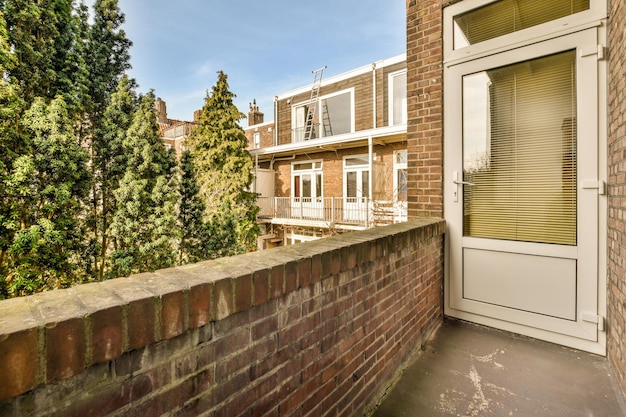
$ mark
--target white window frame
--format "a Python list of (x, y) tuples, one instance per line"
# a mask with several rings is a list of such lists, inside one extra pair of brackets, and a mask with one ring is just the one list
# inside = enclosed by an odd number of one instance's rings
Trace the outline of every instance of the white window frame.
[(589, 27), (600, 26), (607, 17), (607, 0), (590, 0), (590, 6), (588, 10), (495, 38), (472, 45), (454, 50), (454, 17), (480, 7), (493, 3), (499, 0), (465, 0), (444, 8), (444, 64), (448, 66), (535, 43), (582, 30)]
[[(394, 202), (403, 201), (407, 200), (399, 200), (398, 195), (399, 186), (398, 179), (398, 172), (401, 170), (408, 170), (408, 153), (406, 149), (394, 151), (393, 178), (393, 194)], [(398, 155), (403, 152), (406, 155), (405, 162), (398, 162)]]
[(407, 123), (408, 115), (407, 111), (408, 99), (408, 95), (406, 89), (405, 92), (403, 106), (403, 117), (401, 123), (394, 123), (394, 113), (396, 109), (394, 107), (394, 80), (399, 76), (403, 74), (406, 76), (407, 71), (406, 69), (402, 70), (393, 72), (388, 75), (388, 126), (403, 125)]
[[(355, 131), (355, 87), (346, 89), (321, 96), (319, 96), (316, 104), (320, 113), (319, 117), (322, 117), (321, 111), (322, 113), (321, 106), (322, 100), (345, 94), (350, 94), (350, 132), (346, 132), (341, 134), (354, 133)], [(304, 106), (308, 105), (310, 101), (304, 101), (292, 105), (291, 112), (292, 142), (299, 142), (304, 140), (304, 132), (306, 128), (306, 111), (304, 115), (304, 125), (302, 128), (301, 138), (299, 138), (296, 129), (300, 128), (296, 125), (297, 119), (297, 109)], [(316, 139), (324, 138), (323, 128), (318, 128), (318, 133), (319, 135)]]
[[(361, 195), (366, 194), (368, 199), (372, 199), (373, 185), (371, 182), (373, 180), (372, 173), (372, 167), (369, 162), (369, 154), (357, 154), (354, 155), (343, 156), (343, 197), (348, 199), (347, 190), (347, 173), (350, 172), (355, 171), (360, 173), (364, 171), (368, 171), (368, 182), (370, 182), (369, 186), (365, 193), (363, 192), (366, 190), (361, 189)], [(348, 166), (347, 161), (354, 158), (356, 158), (368, 160), (368, 162), (363, 164), (356, 165), (352, 165)], [(375, 160), (376, 157), (374, 153), (372, 160)]]
[[(301, 198), (304, 196), (295, 197), (295, 179), (298, 175), (301, 181), (302, 175), (310, 174), (315, 180), (315, 186), (312, 185), (312, 193), (317, 190), (317, 174), (321, 175), (320, 179), (321, 181), (320, 185), (321, 193), (311, 199), (320, 200), (324, 197), (323, 174), (323, 162), (322, 158), (317, 160), (303, 161), (292, 162), (291, 167), (291, 198)], [(309, 169), (296, 169), (296, 166), (309, 163), (313, 166)], [(302, 194), (302, 186), (300, 183), (300, 194)]]
[(260, 147), (260, 133), (258, 132), (254, 132), (253, 137), (253, 143), (254, 149), (259, 149)]

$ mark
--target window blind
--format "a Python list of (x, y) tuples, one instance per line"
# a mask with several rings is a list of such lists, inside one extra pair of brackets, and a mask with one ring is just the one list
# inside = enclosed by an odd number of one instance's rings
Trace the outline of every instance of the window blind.
[(455, 32), (454, 39), (454, 48), (456, 49), (488, 40), (567, 16), (590, 9), (590, 0), (501, 0), (454, 17)]
[(466, 76), (463, 81), (464, 180), (474, 185), (464, 185), (464, 232), (466, 236), (572, 245), (576, 245), (576, 90), (575, 51), (558, 54)]

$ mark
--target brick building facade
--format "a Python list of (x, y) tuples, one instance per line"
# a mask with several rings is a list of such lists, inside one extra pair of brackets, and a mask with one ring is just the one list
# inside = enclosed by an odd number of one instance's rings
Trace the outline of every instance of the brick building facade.
[(255, 102), (251, 103), (248, 118), (250, 126), (245, 130), (256, 165), (255, 191), (260, 194), (261, 220), (266, 232), (258, 247), (264, 248), (328, 236), (348, 230), (364, 229), (379, 224), (406, 221), (406, 62), (403, 55), (370, 64), (336, 76), (320, 78), (318, 82), (275, 96), (273, 122), (267, 122)]

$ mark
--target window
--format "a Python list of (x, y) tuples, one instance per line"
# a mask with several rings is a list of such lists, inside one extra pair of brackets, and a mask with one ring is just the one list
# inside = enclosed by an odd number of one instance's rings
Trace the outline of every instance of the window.
[(395, 201), (407, 201), (407, 181), (408, 177), (407, 162), (408, 155), (407, 150), (400, 150), (395, 152), (394, 159), (394, 181), (393, 185), (394, 189), (394, 197)]
[(588, 10), (590, 6), (590, 0), (501, 0), (456, 16), (454, 20), (454, 50), (532, 27), (583, 11)]
[(344, 196), (351, 200), (349, 201), (365, 198), (369, 198), (370, 194), (369, 171), (369, 159), (368, 155), (358, 155), (344, 158)]
[(255, 132), (253, 136), (254, 144), (254, 149), (259, 149), (260, 147), (260, 134), (259, 132)]
[(292, 175), (293, 197), (297, 199), (301, 198), (305, 201), (312, 201), (319, 199), (323, 196), (323, 182), (322, 161), (312, 161), (314, 162), (298, 163), (292, 164)]
[[(464, 232), (467, 236), (576, 245), (577, 200), (576, 185), (576, 51), (567, 51), (553, 55), (464, 76), (463, 83), (463, 129), (465, 141), (464, 152), (464, 180), (474, 185), (465, 187), (465, 217)], [(489, 99), (480, 106), (472, 99), (476, 91)]]
[(294, 142), (299, 142), (310, 139), (314, 139), (354, 132), (353, 96), (355, 91), (351, 89), (334, 94), (321, 97), (314, 105), (313, 113), (314, 115), (312, 121), (307, 121), (307, 117), (310, 107), (309, 103), (294, 106), (292, 112), (292, 138)]
[(405, 70), (400, 72), (389, 74), (389, 124), (392, 125), (407, 124), (407, 74)]
[(607, 0), (475, 0), (459, 2), (444, 9), (444, 56), (447, 64), (462, 62), (510, 49), (512, 45), (519, 47), (532, 44), (553, 37), (555, 33), (563, 34), (576, 32), (583, 26), (597, 26), (599, 21), (607, 17)]

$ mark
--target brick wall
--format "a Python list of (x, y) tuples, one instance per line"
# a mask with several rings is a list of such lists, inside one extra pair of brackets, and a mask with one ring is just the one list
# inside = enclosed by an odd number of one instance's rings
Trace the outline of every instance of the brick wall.
[(111, 416), (118, 415), (153, 416), (360, 416), (379, 399), (399, 370), (441, 323), (443, 222), (424, 220), (338, 236), (320, 241), (212, 261), (0, 302), (0, 416)]
[(243, 130), (248, 140), (248, 145), (247, 149), (250, 150), (254, 149), (254, 134), (259, 132), (260, 138), (260, 148), (270, 147), (274, 145), (274, 125), (271, 121), (260, 125), (253, 125)]
[(442, 88), (443, 78), (442, 7), (442, 0), (407, 0), (407, 82), (408, 116), (407, 136), (408, 146), (408, 210), (409, 218), (416, 218), (420, 216), (430, 216), (443, 217), (443, 92)]
[(609, 167), (608, 186), (609, 204), (608, 241), (608, 356), (626, 394), (626, 115), (626, 55), (626, 35), (624, 31), (626, 24), (626, 7), (622, 0), (609, 0), (609, 13), (608, 42), (609, 47), (608, 108), (608, 157)]
[[(368, 147), (360, 147), (338, 150), (335, 152), (327, 152), (311, 153), (296, 158), (296, 159), (276, 162), (274, 166), (276, 170), (275, 196), (280, 197), (291, 197), (291, 167), (293, 162), (309, 162), (312, 160), (323, 160), (323, 193), (324, 197), (339, 197), (343, 196), (343, 169), (343, 158), (347, 156), (363, 155), (368, 153)], [(382, 186), (387, 195), (377, 197), (380, 198), (392, 199), (393, 195), (393, 182), (394, 152), (402, 149), (406, 149), (406, 142), (397, 142), (390, 144), (373, 146), (373, 151), (376, 155), (376, 162), (381, 164), (380, 174), (384, 176), (383, 182)]]

